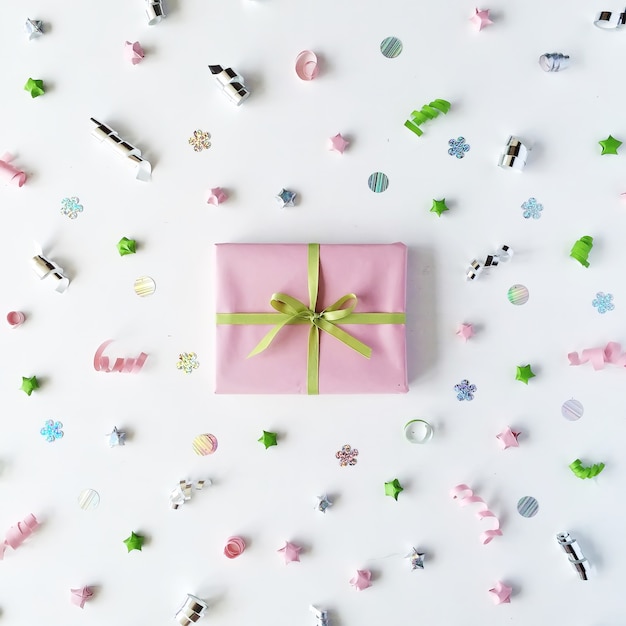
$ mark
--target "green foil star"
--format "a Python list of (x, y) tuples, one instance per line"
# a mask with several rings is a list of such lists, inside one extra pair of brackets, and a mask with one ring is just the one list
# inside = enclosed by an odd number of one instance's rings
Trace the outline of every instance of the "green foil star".
[(529, 364), (524, 366), (517, 366), (516, 375), (516, 380), (520, 381), (527, 385), (529, 380), (535, 376), (531, 369), (531, 367)]
[(441, 200), (437, 200), (433, 199), (432, 208), (431, 206), (430, 212), (434, 212), (441, 218), (442, 213), (449, 210), (447, 206), (444, 198)]
[(120, 255), (121, 256), (132, 254), (136, 254), (136, 240), (130, 239), (123, 237), (117, 244), (117, 248)]
[(133, 531), (128, 538), (124, 540), (128, 552), (135, 550), (141, 551), (145, 539), (143, 536), (135, 534)]
[(393, 497), (397, 502), (399, 493), (403, 491), (403, 488), (397, 478), (392, 481), (385, 483), (385, 495)]
[(263, 435), (257, 440), (262, 443), (266, 449), (272, 446), (277, 446), (277, 434), (273, 432), (263, 431)]
[(623, 143), (609, 135), (607, 139), (598, 142), (602, 147), (601, 155), (610, 154), (616, 155), (618, 154), (617, 150)]
[(25, 392), (29, 397), (33, 391), (39, 388), (39, 384), (37, 380), (36, 376), (29, 377), (31, 378), (22, 377), (22, 381), (21, 390)]
[(33, 99), (44, 94), (43, 81), (39, 79), (35, 79), (29, 78), (24, 86), (24, 90), (28, 91)]

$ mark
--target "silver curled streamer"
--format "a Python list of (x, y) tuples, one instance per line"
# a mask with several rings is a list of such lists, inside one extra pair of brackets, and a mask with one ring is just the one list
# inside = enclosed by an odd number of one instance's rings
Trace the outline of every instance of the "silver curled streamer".
[(148, 20), (148, 24), (152, 26), (158, 24), (162, 18), (166, 17), (166, 14), (163, 2), (162, 0), (146, 0), (148, 7), (146, 8), (146, 12)]
[(610, 29), (620, 29), (626, 25), (626, 12), (622, 12), (601, 11), (597, 15), (594, 21), (594, 25), (599, 28), (607, 30)]
[(310, 610), (313, 614), (317, 622), (315, 626), (330, 626), (328, 614), (327, 610), (321, 610), (311, 605)]
[(224, 68), (220, 65), (208, 65), (210, 71), (220, 86), (223, 93), (236, 105), (240, 105), (243, 101), (249, 97), (250, 93), (244, 85), (244, 79), (231, 68)]
[(197, 622), (204, 614), (208, 607), (208, 604), (199, 598), (191, 594), (187, 594), (187, 597), (181, 608), (176, 612), (174, 619), (182, 626), (189, 626)]
[(57, 293), (64, 293), (67, 289), (70, 283), (69, 278), (64, 275), (64, 271), (60, 266), (50, 259), (45, 256), (40, 246), (35, 244), (37, 254), (31, 258), (30, 263), (33, 270), (40, 280), (45, 280), (46, 284), (54, 289)]
[(523, 142), (514, 136), (510, 136), (502, 153), (498, 164), (501, 168), (508, 169), (512, 169), (521, 172), (524, 168), (526, 164), (528, 155), (528, 149)]
[(190, 500), (192, 495), (192, 486), (197, 490), (202, 490), (205, 485), (212, 485), (211, 480), (207, 479), (208, 480), (199, 480), (194, 483), (191, 481), (185, 480), (181, 480), (175, 489), (170, 494), (169, 498), (170, 504), (170, 508), (176, 510), (182, 506), (186, 502)]
[(561, 53), (553, 53), (546, 53), (540, 56), (539, 63), (542, 69), (546, 72), (556, 72), (569, 68), (570, 57)]
[(569, 561), (577, 572), (581, 580), (588, 580), (588, 576), (589, 568), (587, 559), (583, 554), (576, 540), (571, 538), (570, 534), (566, 532), (563, 532), (556, 535), (557, 540), (559, 544), (563, 549), (567, 555)]
[(95, 126), (90, 133), (99, 141), (107, 144), (119, 156), (123, 158), (126, 163), (135, 169), (135, 173), (136, 179), (143, 181), (149, 181), (151, 177), (152, 166), (149, 162), (141, 156), (141, 150), (119, 137), (118, 133), (108, 126), (100, 122), (93, 118), (89, 118)]
[(513, 255), (513, 250), (507, 245), (502, 245), (500, 249), (493, 254), (487, 255), (484, 262), (481, 264), (475, 258), (471, 263), (466, 273), (467, 280), (475, 280), (482, 272), (486, 267), (495, 267), (502, 263), (508, 262)]

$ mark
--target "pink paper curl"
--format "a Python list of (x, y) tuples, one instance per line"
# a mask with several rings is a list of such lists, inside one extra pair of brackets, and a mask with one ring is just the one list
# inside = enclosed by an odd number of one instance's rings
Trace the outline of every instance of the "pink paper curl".
[(30, 514), (8, 530), (5, 537), (5, 541), (0, 546), (0, 560), (3, 559), (6, 548), (10, 547), (15, 550), (26, 540), (39, 525), (39, 523), (33, 514)]
[(463, 507), (475, 503), (481, 505), (481, 510), (477, 511), (476, 516), (481, 520), (485, 518), (492, 518), (495, 523), (495, 529), (483, 531), (479, 537), (483, 545), (490, 543), (494, 537), (503, 535), (500, 529), (500, 524), (499, 520), (494, 513), (489, 510), (487, 504), (479, 497), (474, 495), (473, 490), (468, 486), (464, 484), (459, 484), (452, 489), (450, 493), (452, 499), (457, 500), (459, 505)]
[(99, 346), (94, 356), (94, 367), (96, 371), (101, 371), (107, 373), (113, 372), (128, 373), (135, 373), (141, 370), (148, 356), (144, 351), (136, 358), (117, 358), (111, 368), (109, 357), (103, 355), (104, 351), (113, 340), (107, 340)]
[(622, 367), (626, 367), (626, 353), (622, 353), (620, 344), (616, 342), (609, 342), (604, 349), (598, 348), (584, 349), (580, 355), (576, 352), (572, 352), (568, 354), (569, 364), (575, 366), (590, 362), (594, 370), (598, 370), (603, 369), (606, 363), (610, 363)]
[(14, 159), (9, 153), (5, 153), (0, 159), (0, 174), (1, 176), (19, 187), (23, 186), (27, 178), (25, 172), (17, 168), (10, 163)]
[(299, 53), (296, 59), (295, 70), (298, 77), (304, 81), (311, 81), (319, 74), (319, 68), (318, 59), (315, 53), (309, 50), (306, 50)]
[(246, 545), (244, 540), (241, 537), (235, 536), (228, 538), (224, 551), (225, 556), (229, 558), (229, 559), (233, 559), (241, 555), (245, 549)]

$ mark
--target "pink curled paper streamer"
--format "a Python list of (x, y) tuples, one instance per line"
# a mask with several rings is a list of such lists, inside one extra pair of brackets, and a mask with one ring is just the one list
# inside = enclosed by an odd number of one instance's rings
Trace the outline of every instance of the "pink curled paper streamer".
[(108, 373), (112, 372), (129, 373), (135, 373), (141, 370), (148, 356), (143, 352), (136, 358), (117, 358), (111, 368), (109, 357), (103, 355), (104, 351), (113, 340), (107, 340), (99, 346), (94, 356), (94, 367), (96, 371), (100, 371)]
[(0, 546), (0, 560), (3, 559), (6, 548), (10, 547), (15, 550), (26, 540), (39, 525), (39, 523), (33, 514), (30, 514), (8, 530), (5, 537), (5, 541)]
[(568, 358), (571, 365), (582, 365), (590, 361), (594, 370), (598, 370), (603, 369), (606, 363), (610, 363), (622, 367), (626, 367), (626, 353), (622, 353), (620, 344), (615, 342), (609, 342), (604, 349), (600, 348), (584, 349), (580, 355), (576, 352), (569, 353)]
[(26, 181), (27, 177), (24, 171), (20, 170), (11, 164), (13, 158), (10, 154), (6, 153), (0, 158), (0, 172), (5, 179), (19, 187), (23, 186)]
[(298, 77), (304, 81), (311, 81), (319, 74), (319, 68), (318, 59), (315, 53), (308, 50), (306, 50), (299, 53), (296, 59), (295, 70)]
[(224, 551), (225, 556), (229, 558), (229, 559), (233, 559), (241, 555), (245, 549), (246, 545), (244, 540), (240, 537), (236, 536), (232, 536), (234, 537), (229, 537), (225, 546)]
[(459, 484), (451, 490), (450, 494), (453, 500), (457, 500), (461, 507), (476, 503), (481, 505), (481, 510), (477, 511), (476, 516), (481, 520), (485, 518), (492, 518), (495, 523), (495, 529), (483, 531), (480, 536), (481, 541), (483, 545), (490, 543), (494, 537), (503, 535), (500, 529), (500, 522), (493, 512), (491, 512), (485, 502), (479, 497), (474, 495), (472, 489), (464, 484)]

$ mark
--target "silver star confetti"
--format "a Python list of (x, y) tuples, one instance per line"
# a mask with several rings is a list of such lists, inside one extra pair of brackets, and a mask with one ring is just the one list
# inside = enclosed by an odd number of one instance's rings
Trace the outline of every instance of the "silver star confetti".
[(106, 435), (109, 439), (109, 446), (112, 447), (120, 446), (124, 446), (125, 444), (126, 433), (117, 429), (117, 427), (114, 427), (112, 432)]
[(424, 570), (424, 563), (425, 553), (420, 553), (413, 547), (410, 553), (404, 557), (410, 559), (411, 571), (419, 569)]
[(297, 194), (289, 190), (283, 188), (276, 197), (276, 199), (282, 206), (281, 208), (291, 207), (295, 207), (295, 201)]
[(316, 496), (318, 501), (315, 507), (315, 509), (323, 513), (325, 513), (327, 509), (333, 505), (332, 501), (328, 499), (327, 495), (320, 496)]

